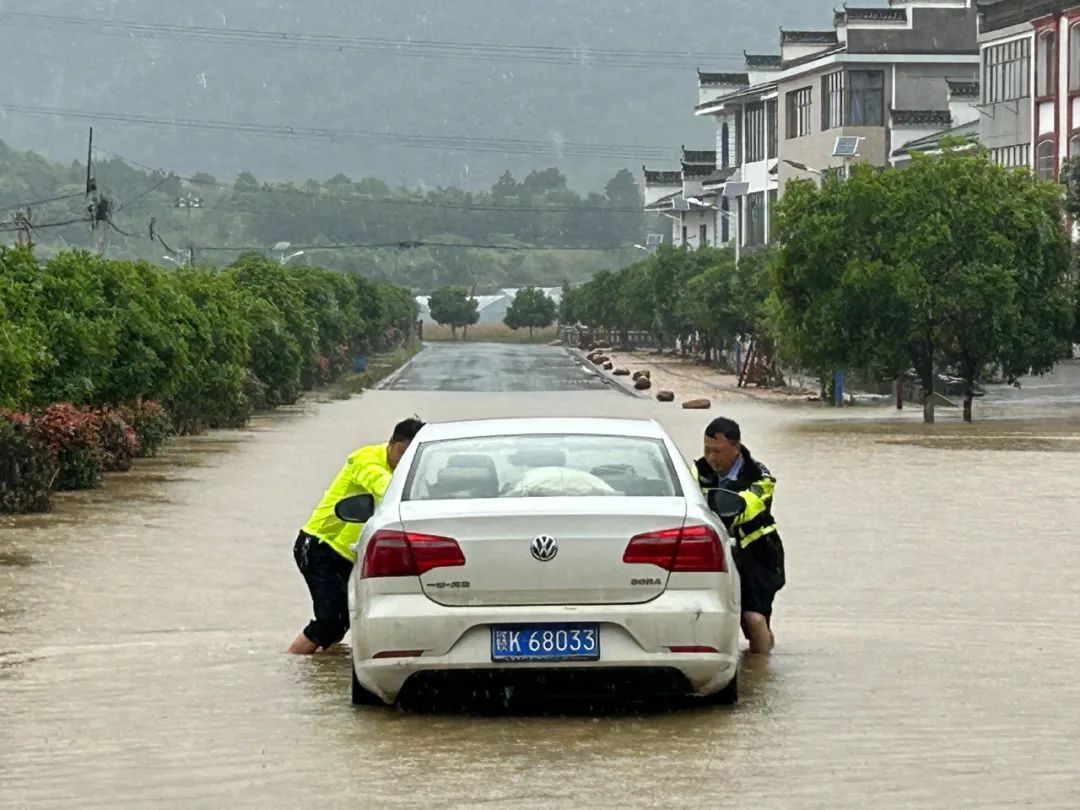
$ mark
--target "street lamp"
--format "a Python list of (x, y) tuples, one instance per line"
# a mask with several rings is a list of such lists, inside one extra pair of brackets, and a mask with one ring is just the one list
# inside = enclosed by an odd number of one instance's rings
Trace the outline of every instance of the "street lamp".
[(732, 182), (725, 185), (722, 194), (723, 198), (729, 201), (735, 200), (739, 211), (739, 216), (720, 208), (721, 212), (735, 227), (735, 256), (736, 266), (740, 262), (742, 233), (741, 219), (741, 198), (749, 194), (749, 182)]
[(301, 250), (286, 256), (282, 253), (280, 260), (282, 266), (284, 266), (290, 261), (294, 258), (305, 255), (305, 251)]

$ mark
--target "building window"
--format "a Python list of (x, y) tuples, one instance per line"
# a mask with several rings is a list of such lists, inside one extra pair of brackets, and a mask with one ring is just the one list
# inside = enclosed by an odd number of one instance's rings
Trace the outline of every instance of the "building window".
[(1036, 95), (1040, 98), (1054, 95), (1055, 69), (1055, 36), (1053, 32), (1047, 32), (1040, 35), (1038, 39), (1036, 87)]
[(730, 241), (730, 222), (731, 218), (730, 209), (730, 199), (725, 197), (721, 202), (721, 206), (719, 218), (721, 237), (721, 242), (725, 244)]
[(721, 131), (721, 168), (729, 168), (731, 163), (730, 144), (730, 131), (729, 124), (725, 122), (722, 126)]
[(747, 208), (747, 223), (745, 244), (750, 245), (759, 245), (765, 242), (765, 192), (750, 193), (746, 198)]
[(699, 228), (699, 246), (708, 246), (708, 228), (706, 224), (701, 224)]
[(766, 152), (766, 111), (763, 103), (746, 107), (746, 162), (751, 163), (765, 160)]
[(1021, 144), (1012, 146), (994, 148), (990, 150), (990, 160), (997, 165), (1005, 167), (1030, 167), (1030, 144)]
[(787, 120), (786, 135), (787, 139), (791, 139), (808, 136), (811, 132), (812, 87), (806, 87), (786, 94), (786, 110)]
[(822, 97), (823, 101), (822, 116), (822, 130), (828, 130), (843, 126), (844, 90), (844, 75), (842, 71), (826, 75), (822, 80)]
[(776, 220), (776, 208), (778, 200), (778, 190), (770, 190), (768, 193), (767, 231), (766, 242), (773, 243), (775, 236), (775, 229), (774, 224)]
[(1041, 180), (1053, 181), (1055, 176), (1055, 146), (1054, 142), (1050, 140), (1046, 140), (1038, 144), (1036, 171)]
[(849, 71), (846, 78), (848, 86), (847, 108), (845, 118), (845, 125), (855, 127), (879, 127), (884, 125), (884, 73), (880, 71)]
[(1072, 26), (1069, 30), (1068, 59), (1069, 81), (1069, 91), (1080, 91), (1080, 24)]
[(778, 152), (778, 100), (771, 100), (766, 103), (767, 133), (767, 159), (773, 159), (777, 158)]
[(1029, 93), (1030, 61), (1030, 40), (1025, 38), (986, 48), (983, 53), (983, 82), (985, 103), (995, 103), (1027, 97)]
[(1069, 143), (1069, 158), (1072, 159), (1080, 158), (1080, 133), (1074, 133)]
[(743, 114), (741, 109), (735, 113), (735, 118), (734, 122), (735, 128), (735, 149), (733, 166), (738, 167), (742, 165), (743, 159)]

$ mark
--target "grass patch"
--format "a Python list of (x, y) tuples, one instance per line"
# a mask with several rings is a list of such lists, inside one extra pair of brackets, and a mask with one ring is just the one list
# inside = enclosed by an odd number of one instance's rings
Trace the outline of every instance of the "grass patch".
[[(463, 338), (463, 330), (457, 329), (458, 342), (530, 344), (544, 344), (549, 343), (558, 337), (558, 328), (554, 326), (543, 329), (535, 329), (531, 341), (528, 329), (513, 330), (503, 324), (479, 324), (468, 328), (467, 337)], [(453, 338), (452, 328), (425, 322), (423, 333), (425, 341), (436, 342), (451, 342)]]
[(328, 390), (330, 398), (338, 400), (346, 400), (371, 388), (398, 370), (423, 349), (422, 344), (414, 339), (406, 347), (387, 353), (369, 356), (366, 370), (361, 373), (350, 372), (345, 374), (331, 385)]

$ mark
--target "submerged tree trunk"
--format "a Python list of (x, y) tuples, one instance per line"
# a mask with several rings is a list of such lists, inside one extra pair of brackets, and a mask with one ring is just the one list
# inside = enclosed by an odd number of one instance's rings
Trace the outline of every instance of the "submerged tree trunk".
[(973, 403), (974, 395), (970, 387), (969, 387), (964, 396), (963, 409), (963, 421), (966, 423), (973, 423)]
[(456, 324), (451, 326), (452, 330), (452, 340), (455, 341), (457, 340), (457, 334), (456, 332), (457, 328)]

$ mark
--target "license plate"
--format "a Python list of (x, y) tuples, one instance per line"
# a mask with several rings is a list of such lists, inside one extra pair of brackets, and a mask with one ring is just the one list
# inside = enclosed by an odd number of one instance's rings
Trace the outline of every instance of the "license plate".
[(600, 659), (599, 624), (543, 624), (539, 625), (502, 626), (491, 628), (491, 655), (493, 661), (592, 661)]

